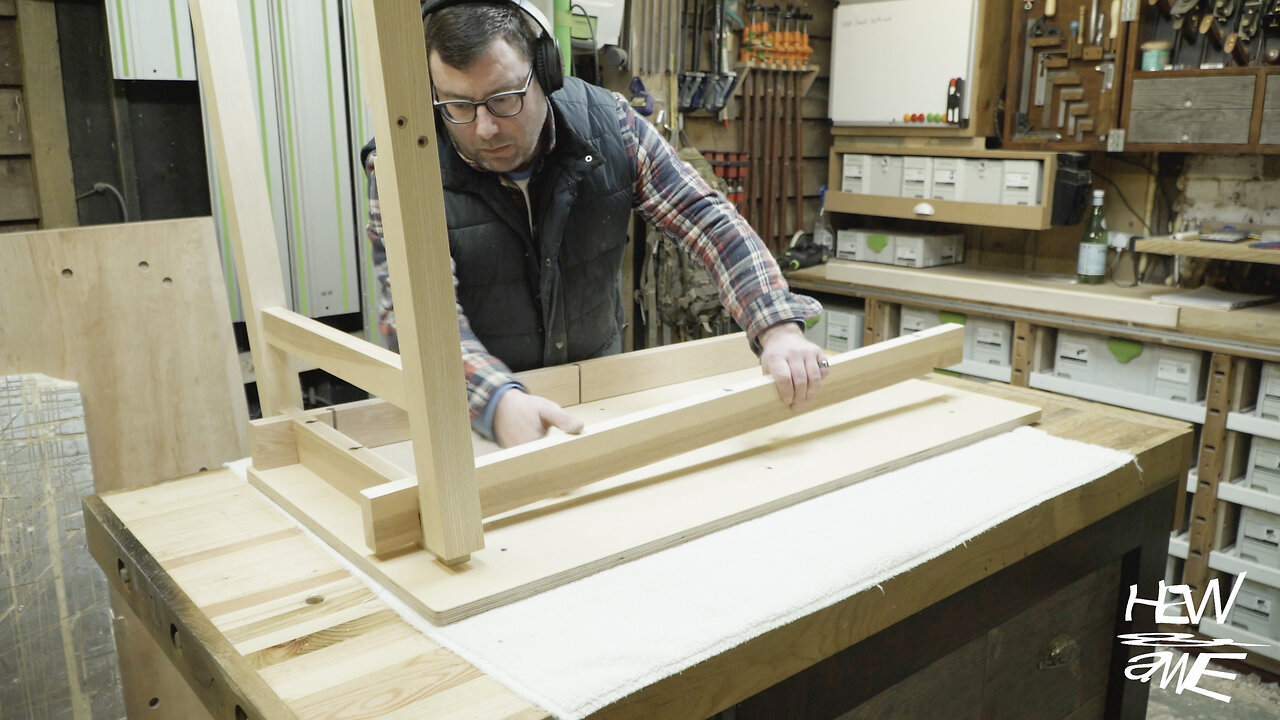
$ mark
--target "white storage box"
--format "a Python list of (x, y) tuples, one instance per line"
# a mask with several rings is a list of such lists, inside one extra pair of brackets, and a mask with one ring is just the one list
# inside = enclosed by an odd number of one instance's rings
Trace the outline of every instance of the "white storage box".
[(806, 338), (811, 342), (825, 349), (827, 340), (827, 317), (828, 311), (824, 308), (823, 312), (810, 324), (806, 324), (805, 333)]
[[(939, 311), (931, 309), (901, 305), (899, 335), (903, 336), (912, 334), (938, 326), (942, 323)], [(959, 322), (963, 322), (962, 318)]]
[(1273, 420), (1280, 420), (1280, 364), (1272, 363), (1263, 363), (1256, 412), (1256, 416)]
[(1040, 201), (1040, 193), (1042, 177), (1042, 165), (1040, 161), (1034, 160), (1004, 160), (1003, 165), (1003, 187), (1001, 199), (1001, 203), (1007, 205), (1038, 205)]
[(846, 229), (836, 231), (836, 242), (835, 255), (838, 259), (853, 260), (857, 259), (857, 250), (862, 238), (865, 233), (859, 230)]
[(884, 232), (864, 231), (859, 234), (856, 249), (856, 260), (866, 262), (873, 262), (885, 264), (893, 264), (896, 257), (896, 248), (894, 236)]
[(965, 323), (965, 346), (964, 355), (965, 359), (984, 364), (1002, 367), (1011, 367), (1013, 322), (987, 318), (969, 317)]
[(894, 265), (920, 268), (959, 263), (963, 261), (964, 236), (959, 234), (942, 234), (917, 233), (909, 235), (894, 235)]
[(965, 159), (961, 165), (961, 174), (957, 183), (957, 199), (963, 202), (1001, 204), (1004, 185), (1004, 164), (1003, 160), (985, 159)]
[(933, 158), (933, 177), (931, 198), (952, 201), (959, 201), (958, 186), (961, 180), (962, 166), (962, 160), (957, 158)]
[(826, 321), (826, 339), (825, 348), (832, 352), (844, 352), (861, 347), (865, 318), (865, 312), (862, 308), (833, 306), (828, 306), (825, 311)]
[(1227, 623), (1231, 626), (1239, 628), (1251, 633), (1280, 641), (1280, 611), (1280, 590), (1246, 578), (1242, 582), (1231, 610), (1227, 617)]
[(1258, 436), (1253, 436), (1246, 475), (1247, 484), (1252, 489), (1280, 496), (1280, 441)]
[(864, 194), (896, 197), (901, 195), (904, 163), (902, 156), (893, 156), (875, 155), (870, 157), (868, 168), (864, 176), (863, 190)]
[(1194, 403), (1203, 399), (1204, 381), (1204, 352), (1061, 330), (1058, 334), (1054, 371), (1055, 375), (1090, 384), (1114, 388), (1180, 402)]
[(1280, 516), (1250, 507), (1242, 506), (1236, 546), (1238, 555), (1242, 559), (1254, 562), (1269, 568), (1280, 569)]
[(903, 156), (903, 177), (901, 195), (906, 198), (919, 198), (924, 199), (932, 197), (933, 171), (934, 161), (933, 157), (911, 156)]
[(871, 156), (864, 154), (854, 154), (850, 153), (842, 156), (843, 169), (841, 190), (844, 192), (861, 194), (865, 192), (864, 180), (870, 161)]

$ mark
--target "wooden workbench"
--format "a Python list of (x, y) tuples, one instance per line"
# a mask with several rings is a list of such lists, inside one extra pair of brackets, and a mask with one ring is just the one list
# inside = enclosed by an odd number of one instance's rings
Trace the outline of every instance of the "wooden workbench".
[[(867, 699), (866, 718), (896, 693), (927, 703), (928, 689), (947, 690), (939, 676), (969, 692), (946, 692), (947, 701), (975, 717), (979, 703), (995, 717), (1068, 716), (1144, 717), (1147, 687), (1122, 679), (1127, 650), (1113, 641), (1115, 633), (1154, 630), (1149, 612), (1130, 625), (1115, 615), (1133, 582), (1152, 589), (1163, 574), (1177, 481), (1186, 477), (1192, 436), (1186, 424), (1035, 391), (938, 377), (935, 381), (1042, 406), (1040, 428), (1054, 435), (1123, 450), (1136, 455), (1141, 472), (1131, 464), (1031, 509), (919, 567), (645, 688), (599, 714), (622, 718), (704, 718), (737, 704), (739, 718), (834, 717)], [(536, 718), (547, 716), (409, 626), (246, 483), (224, 470), (86, 500), (86, 525), (92, 554), (216, 718), (350, 718), (395, 717)], [(1080, 642), (1079, 658), (1098, 657), (1106, 672), (1038, 671), (1035, 660), (1046, 640), (1067, 630), (1077, 595), (1096, 611), (1101, 608), (1103, 642)], [(984, 654), (1029, 659), (997, 673), (998, 663), (971, 662)], [(1059, 622), (1028, 622), (1038, 611), (1058, 617)]]

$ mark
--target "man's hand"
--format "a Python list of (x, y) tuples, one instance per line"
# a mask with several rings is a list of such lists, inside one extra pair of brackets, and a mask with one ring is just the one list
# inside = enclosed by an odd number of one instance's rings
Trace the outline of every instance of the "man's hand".
[(760, 361), (763, 371), (772, 376), (775, 381), (781, 400), (795, 410), (800, 410), (807, 402), (815, 397), (822, 381), (829, 371), (823, 351), (815, 344), (809, 341), (795, 322), (785, 322), (769, 328), (758, 337), (761, 347)]
[(512, 388), (501, 395), (495, 410), (493, 427), (495, 438), (500, 446), (506, 448), (542, 438), (553, 425), (570, 434), (579, 434), (583, 428), (583, 422), (571, 416), (556, 403), (543, 397), (528, 394), (516, 388)]

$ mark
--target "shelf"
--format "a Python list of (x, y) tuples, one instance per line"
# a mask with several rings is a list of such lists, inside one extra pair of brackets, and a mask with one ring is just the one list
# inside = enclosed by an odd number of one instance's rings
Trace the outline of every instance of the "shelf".
[(916, 269), (832, 259), (825, 266), (825, 279), (857, 285), (941, 297), (947, 297), (1059, 314), (1068, 313), (1072, 315), (1115, 322), (1132, 323), (1164, 328), (1178, 328), (1179, 307), (1153, 303), (1143, 294), (1105, 286), (1091, 286), (1084, 288), (1063, 284), (1035, 283), (1009, 274), (968, 270), (962, 266), (946, 266), (939, 268)]
[(1210, 242), (1191, 240), (1157, 239), (1140, 239), (1135, 242), (1136, 252), (1247, 262), (1280, 265), (1280, 248), (1266, 249), (1250, 248), (1248, 240), (1236, 243)]
[(1218, 496), (1219, 500), (1231, 502), (1244, 506), (1275, 514), (1280, 515), (1280, 496), (1274, 495), (1247, 487), (1244, 478), (1238, 478), (1228, 483), (1220, 483), (1218, 489)]
[(1108, 387), (1079, 382), (1047, 373), (1034, 372), (1030, 374), (1029, 383), (1032, 388), (1044, 390), (1149, 413), (1197, 424), (1203, 424), (1206, 411), (1205, 405), (1178, 402)]
[(1169, 555), (1183, 560), (1187, 559), (1189, 552), (1189, 538), (1188, 533), (1183, 532), (1171, 534), (1169, 542)]
[(1247, 572), (1247, 578), (1274, 588), (1280, 588), (1280, 570), (1263, 566), (1253, 562), (1241, 559), (1235, 553), (1235, 544), (1221, 551), (1215, 550), (1210, 553), (1209, 564), (1210, 568), (1234, 575), (1238, 575), (1242, 572)]
[[(1248, 643), (1252, 643), (1257, 646), (1240, 649), (1275, 660), (1280, 660), (1280, 644), (1274, 639), (1252, 633), (1240, 628), (1221, 624), (1203, 617), (1198, 626), (1199, 632), (1208, 637)], [(1221, 646), (1225, 649), (1232, 646)]]
[(884, 217), (1021, 229), (1039, 230), (1051, 227), (1049, 211), (1041, 205), (1023, 206), (971, 203), (942, 200), (854, 194), (829, 190), (825, 197), (825, 211)]
[(1228, 430), (1246, 433), (1252, 435), (1264, 437), (1271, 439), (1280, 440), (1280, 421), (1261, 418), (1252, 413), (1229, 412), (1226, 425)]

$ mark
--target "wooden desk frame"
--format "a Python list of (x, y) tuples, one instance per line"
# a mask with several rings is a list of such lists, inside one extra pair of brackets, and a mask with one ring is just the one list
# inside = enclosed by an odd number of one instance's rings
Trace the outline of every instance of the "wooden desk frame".
[[(286, 309), (261, 157), (251, 146), (229, 141), (252, 136), (249, 88), (236, 3), (190, 0), (201, 78), (208, 104), (214, 148), (227, 192), (227, 213), (264, 419), (256, 425), (252, 442), (256, 470), (300, 462), (361, 505), (367, 545), (379, 554), (419, 542), (446, 566), (463, 563), (484, 546), (482, 519), (641, 465), (785, 419), (791, 411), (780, 403), (768, 377), (745, 383), (720, 396), (675, 403), (613, 423), (603, 423), (575, 438), (553, 437), (473, 460), (446, 226), (426, 53), (416, 7), (392, 0), (357, 0), (354, 15), (379, 151), (379, 199), (390, 271), (396, 294), (400, 356)], [(952, 325), (832, 359), (824, 394), (807, 409), (815, 409), (960, 361), (963, 330)], [(332, 423), (303, 412), (298, 380), (290, 365), (290, 356), (301, 358), (373, 394), (403, 412), (368, 404), (331, 411)], [(375, 413), (388, 425), (383, 436), (412, 440), (415, 454), (413, 473), (371, 453), (371, 444), (337, 428), (338, 417)], [(599, 396), (608, 391), (584, 384), (582, 365), (527, 376), (532, 390), (547, 386)], [(713, 346), (734, 358), (730, 368), (702, 363), (669, 382), (705, 376), (753, 362), (741, 337), (735, 340), (744, 351), (735, 354), (722, 343)], [(653, 358), (618, 359), (613, 375), (639, 374)]]

